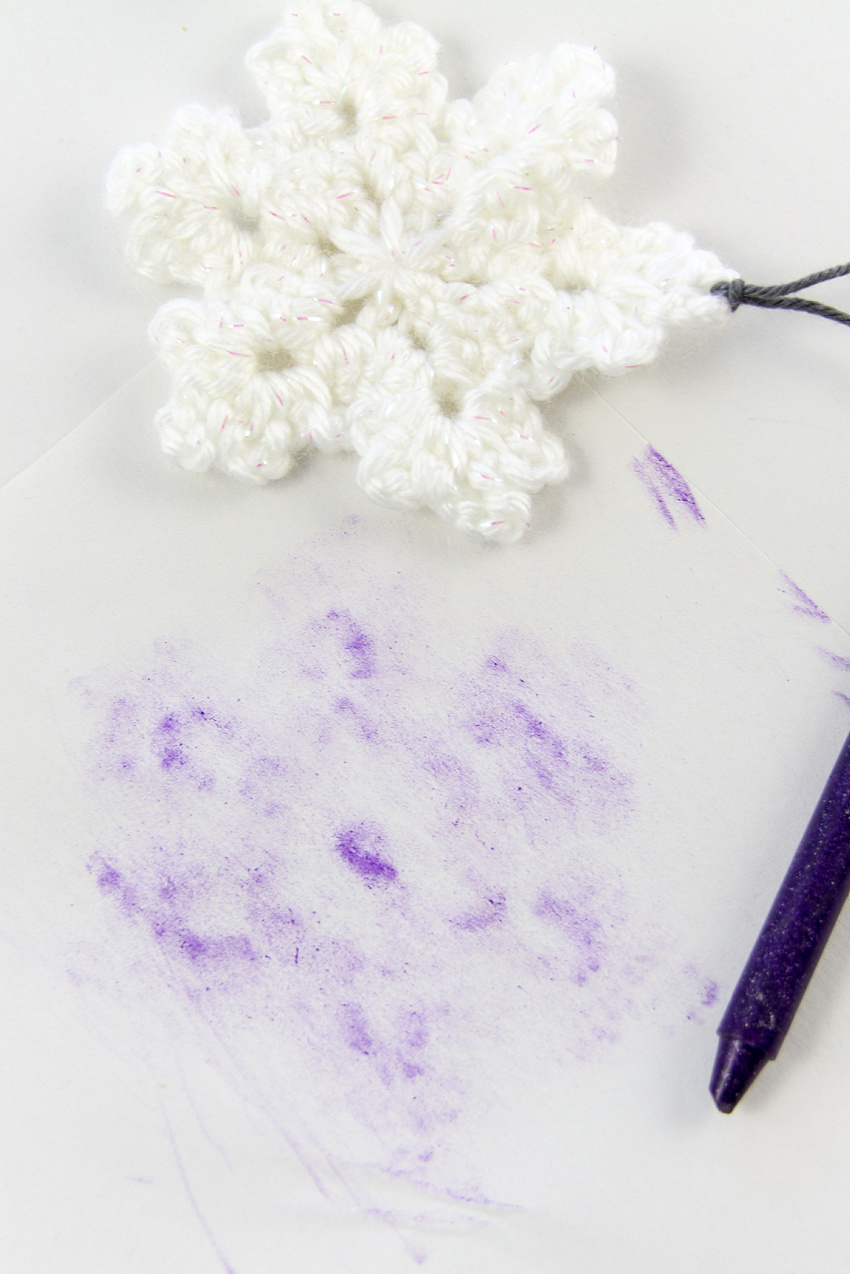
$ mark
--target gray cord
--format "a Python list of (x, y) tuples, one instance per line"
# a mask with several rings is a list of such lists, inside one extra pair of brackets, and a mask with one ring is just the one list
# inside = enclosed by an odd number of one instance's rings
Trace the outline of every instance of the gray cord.
[(792, 309), (818, 315), (846, 325), (850, 326), (850, 315), (827, 305), (791, 294), (797, 291), (834, 278), (850, 274), (850, 263), (828, 268), (787, 284), (763, 286), (747, 284), (740, 278), (719, 282), (711, 288), (711, 293), (724, 296), (733, 312), (741, 305), (751, 305), (763, 308)]

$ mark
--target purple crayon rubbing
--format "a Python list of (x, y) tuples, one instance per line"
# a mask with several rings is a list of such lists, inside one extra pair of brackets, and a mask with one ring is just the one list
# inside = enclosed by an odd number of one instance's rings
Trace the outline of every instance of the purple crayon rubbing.
[(720, 1112), (730, 1113), (767, 1061), (775, 1058), (850, 889), (850, 741), (848, 737), (836, 763), (719, 1026), (720, 1042), (709, 1089)]

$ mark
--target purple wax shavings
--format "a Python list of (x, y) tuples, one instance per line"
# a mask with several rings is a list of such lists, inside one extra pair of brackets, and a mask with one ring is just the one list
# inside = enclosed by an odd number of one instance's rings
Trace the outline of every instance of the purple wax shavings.
[(652, 447), (648, 446), (640, 459), (634, 457), (631, 467), (649, 493), (666, 523), (674, 530), (678, 530), (677, 517), (684, 516), (687, 521), (703, 524), (705, 519), (687, 482), (674, 466)]
[[(575, 644), (554, 654), (537, 639), (513, 629), (467, 639), (444, 629), (423, 585), (368, 571), (353, 527), (320, 545), (321, 573), (311, 557), (289, 563), (284, 584), (263, 580), (269, 623), (238, 666), (187, 644), (159, 643), (145, 668), (93, 676), (75, 688), (89, 719), (88, 771), (109, 821), (88, 859), (91, 883), (103, 899), (103, 934), (78, 961), (73, 976), (125, 987), (129, 1005), (166, 1003), (193, 1021), (206, 1056), (278, 1127), (297, 1117), (334, 1156), (372, 1163), (444, 1191), (470, 1188), (470, 1151), (500, 1103), (501, 1068), (515, 1066), (518, 1077), (544, 1057), (564, 1065), (590, 1060), (658, 1001), (659, 935), (653, 925), (634, 917), (618, 860), (627, 863), (635, 790), (630, 764), (645, 711), (637, 689), (594, 648)], [(691, 1001), (705, 982), (695, 971), (685, 976)]]
[(783, 582), (783, 590), (793, 599), (792, 608), (796, 613), (820, 623), (827, 624), (831, 622), (830, 617), (788, 576), (783, 572), (781, 574)]

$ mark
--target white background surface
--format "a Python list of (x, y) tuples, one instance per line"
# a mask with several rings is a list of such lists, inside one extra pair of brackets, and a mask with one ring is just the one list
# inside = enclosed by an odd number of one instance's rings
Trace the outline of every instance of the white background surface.
[[(688, 230), (753, 282), (779, 282), (846, 259), (847, 38), (850, 15), (842, 0), (820, 3), (628, 0), (556, 5), (540, 0), (524, 4), (397, 0), (379, 10), (388, 19), (411, 18), (429, 27), (444, 43), (444, 65), (456, 96), (473, 92), (498, 62), (566, 40), (595, 45), (617, 70), (621, 146), (617, 172), (604, 198), (623, 221), (665, 220)], [(7, 0), (3, 3), (0, 239), (6, 245), (3, 292), (7, 335), (0, 352), (5, 398), (0, 478), (11, 478), (83, 419), (147, 360), (145, 328), (160, 293), (126, 271), (120, 258), (120, 232), (101, 209), (102, 174), (119, 144), (158, 137), (176, 105), (233, 103), (255, 118), (259, 108), (241, 67), (242, 51), (276, 24), (277, 4), (170, 0), (139, 5), (121, 0)], [(782, 557), (788, 571), (834, 615), (850, 623), (848, 596), (839, 562), (847, 537), (845, 332), (799, 315), (772, 319), (744, 311), (726, 331), (668, 356), (661, 376), (654, 367), (600, 390), (769, 554)], [(825, 293), (836, 305), (850, 305), (850, 283), (832, 283)]]
[[(4, 1194), (12, 1209), (5, 1270), (684, 1270), (847, 1270), (849, 1258), (846, 1066), (850, 1050), (850, 936), (844, 919), (780, 1058), (734, 1118), (717, 1117), (705, 1092), (717, 1018), (847, 728), (846, 671), (819, 652), (850, 658), (849, 331), (806, 316), (741, 311), (723, 330), (676, 341), (658, 363), (622, 380), (575, 388), (551, 410), (574, 448), (575, 478), (541, 500), (534, 538), (498, 556), (470, 551), (424, 521), (369, 511), (343, 461), (319, 465), (297, 484), (258, 493), (174, 474), (159, 457), (146, 425), (164, 390), (156, 369), (142, 374), (74, 435), (74, 427), (150, 362), (143, 330), (162, 293), (134, 279), (120, 259), (120, 232), (99, 209), (102, 174), (118, 144), (157, 138), (174, 108), (191, 100), (255, 110), (241, 66), (244, 49), (275, 25), (276, 4), (19, 2), (0, 4), (3, 120), (0, 229), (4, 250), (0, 476), (10, 481), (0, 501), (5, 602), (3, 728), (7, 828), (4, 939), (6, 1017)], [(647, 713), (639, 744), (622, 739), (644, 801), (628, 838), (610, 843), (640, 916), (659, 911), (678, 964), (692, 959), (721, 985), (721, 1000), (689, 1023), (669, 979), (611, 1052), (582, 1067), (541, 1069), (530, 1102), (515, 1081), (522, 1054), (508, 1036), (506, 1072), (493, 1082), (504, 1101), (478, 1146), (457, 1144), (501, 1204), (460, 1208), (449, 1194), (398, 1196), (354, 1159), (335, 1161), (359, 1203), (320, 1191), (264, 1125), (262, 1108), (236, 1098), (196, 1042), (182, 1051), (148, 1006), (149, 1055), (132, 1042), (133, 1015), (69, 991), (68, 949), (78, 939), (76, 906), (96, 932), (100, 913), (81, 885), (86, 839), (105, 815), (81, 777), (86, 735), (68, 707), (68, 680), (138, 665), (162, 635), (188, 634), (222, 656), (248, 638), (240, 610), (257, 574), (289, 559), (308, 535), (332, 537), (349, 511), (364, 516), (363, 560), (377, 576), (393, 567), (426, 581), (437, 621), (468, 644), (488, 625), (527, 624), (563, 654), (574, 640), (592, 640), (639, 683)], [(497, 62), (568, 40), (596, 45), (618, 71), (619, 172), (599, 201), (624, 221), (670, 220), (756, 282), (778, 282), (846, 259), (850, 9), (844, 3), (498, 3), (400, 2), (379, 7), (383, 17), (417, 19), (441, 38), (453, 94), (472, 93)], [(669, 534), (630, 473), (646, 439), (667, 456), (694, 487), (708, 525)], [(832, 617), (830, 625), (795, 614), (783, 571)], [(228, 1150), (230, 1169), (220, 1168), (198, 1123)], [(847, 280), (823, 288), (824, 298), (850, 307)], [(172, 1089), (185, 1073), (202, 1121)]]

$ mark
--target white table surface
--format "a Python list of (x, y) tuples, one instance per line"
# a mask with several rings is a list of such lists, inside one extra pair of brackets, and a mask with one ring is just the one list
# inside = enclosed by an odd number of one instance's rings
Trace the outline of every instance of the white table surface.
[[(9, 1208), (0, 1268), (10, 1271), (584, 1271), (842, 1271), (850, 1264), (847, 1061), (850, 1056), (850, 926), (842, 920), (783, 1052), (732, 1118), (715, 1114), (706, 1091), (718, 1017), (850, 722), (850, 501), (850, 332), (809, 316), (741, 310), (723, 329), (675, 338), (656, 364), (615, 381), (595, 377), (548, 408), (574, 459), (573, 477), (539, 499), (535, 532), (519, 546), (491, 553), (468, 547), (424, 516), (375, 511), (353, 484), (349, 460), (326, 458), (292, 481), (258, 492), (173, 471), (159, 455), (148, 422), (166, 390), (144, 332), (165, 291), (135, 279), (121, 258), (121, 231), (101, 209), (103, 172), (120, 143), (156, 139), (182, 103), (233, 104), (257, 118), (241, 56), (276, 23), (278, 5), (259, 0), (31, 0), (0, 3), (0, 236), (4, 245), (0, 502), (5, 688), (0, 705), (7, 840), (3, 858), (2, 1194)], [(624, 222), (664, 220), (689, 231), (753, 282), (777, 283), (847, 258), (850, 7), (843, 3), (617, 2), (386, 0), (381, 16), (419, 20), (440, 38), (453, 95), (471, 94), (497, 63), (565, 40), (595, 45), (618, 71), (619, 170), (598, 200)], [(238, 804), (274, 752), (296, 778), (305, 847), (348, 804), (353, 825), (407, 830), (397, 859), (408, 902), (376, 919), (340, 876), (291, 854), (287, 889), (302, 911), (313, 896), (358, 952), (350, 992), (315, 981), (220, 985), (204, 1007), (143, 923), (91, 885), (108, 862), (141, 893), (156, 888), (144, 855), (165, 840), (191, 877), (215, 879), (198, 915), (215, 928), (239, 887), (223, 848), (257, 841), (276, 864), (258, 807)], [(598, 747), (602, 776), (503, 810), (494, 794), (528, 755), (516, 740), (496, 759), (468, 742), (470, 715), (509, 711), (481, 670), (496, 651), (578, 749)], [(134, 705), (126, 750), (196, 695), (231, 723), (203, 760), (218, 783), (212, 805), (156, 774), (127, 784), (110, 769), (118, 701)], [(333, 1051), (328, 1032), (363, 1013), (383, 1041), (382, 1014), (424, 1014), (431, 1030), (420, 1097), (432, 1123), (430, 1155), (398, 1088)], [(340, 688), (307, 693), (311, 646), (333, 668), (332, 611), (370, 621), (381, 673), (364, 701), (390, 742), (356, 747), (325, 710)], [(466, 738), (471, 828), (510, 845), (486, 870), (433, 808), (422, 747), (427, 732)], [(632, 467), (651, 443), (689, 482), (705, 523), (660, 519)], [(536, 917), (467, 953), (456, 936), (472, 890)], [(566, 898), (607, 938), (587, 991), (544, 925), (567, 927)], [(372, 966), (397, 971), (384, 997), (365, 982)], [(850, 309), (846, 279), (817, 294)], [(263, 773), (277, 801), (294, 787)], [(405, 942), (417, 968), (401, 980)]]

